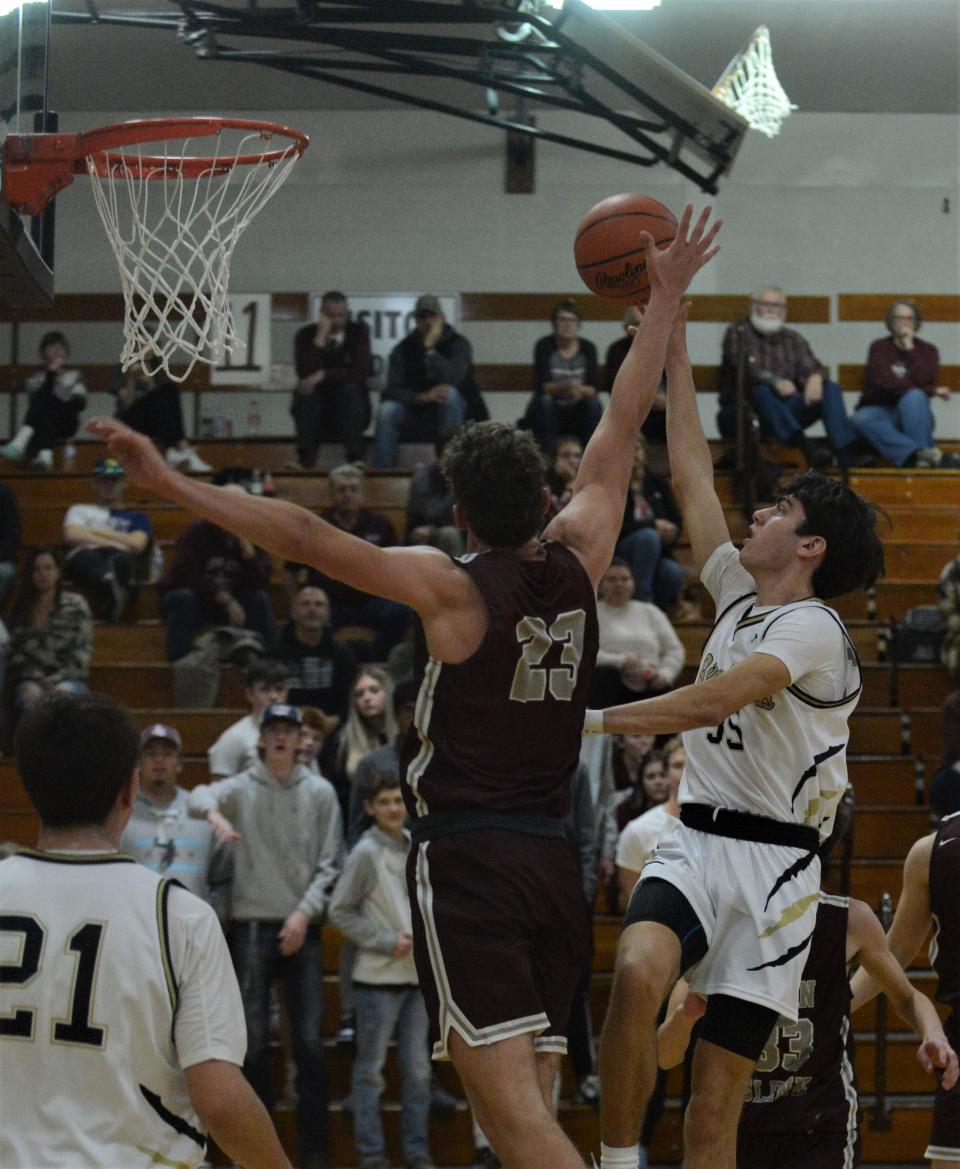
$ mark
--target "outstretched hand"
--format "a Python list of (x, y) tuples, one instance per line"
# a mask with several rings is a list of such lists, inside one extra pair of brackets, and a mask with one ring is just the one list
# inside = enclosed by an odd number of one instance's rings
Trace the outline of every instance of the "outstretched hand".
[(123, 466), (129, 481), (132, 485), (163, 495), (165, 487), (176, 473), (168, 466), (152, 441), (146, 436), (133, 430), (125, 424), (116, 419), (96, 418), (86, 424), (86, 430), (106, 443), (110, 455), (118, 459)]
[(676, 235), (669, 248), (659, 251), (651, 235), (645, 231), (639, 235), (646, 254), (646, 268), (653, 295), (659, 292), (679, 298), (686, 290), (696, 273), (717, 254), (720, 246), (714, 246), (714, 241), (722, 225), (722, 220), (716, 220), (708, 230), (707, 225), (713, 207), (704, 208), (691, 231), (690, 227), (693, 211), (692, 205), (687, 205), (679, 222)]

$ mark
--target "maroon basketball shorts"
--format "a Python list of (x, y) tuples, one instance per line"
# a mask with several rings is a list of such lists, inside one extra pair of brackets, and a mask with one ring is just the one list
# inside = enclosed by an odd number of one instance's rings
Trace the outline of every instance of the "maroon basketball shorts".
[[(945, 1091), (939, 1086), (935, 1094), (930, 1142), (925, 1153), (926, 1158), (933, 1161), (941, 1160), (960, 1163), (960, 1082), (949, 1091)], [(949, 1016), (945, 1024), (945, 1034), (956, 1051), (960, 1042), (960, 1026), (955, 1013)]]
[(855, 1169), (860, 1164), (861, 1142), (858, 1127), (845, 1131), (820, 1132), (816, 1130), (797, 1132), (775, 1132), (759, 1131), (738, 1133), (737, 1148), (737, 1169)]
[(485, 828), (446, 836), (413, 846), (407, 866), (412, 911), (415, 961), (428, 1013), (434, 1059), (449, 1059), (448, 1038), (452, 1028), (471, 1046), (483, 1046), (523, 1034), (533, 1034), (535, 1050), (564, 1053), (571, 1005), (588, 956), (588, 920), (575, 853), (567, 840)]

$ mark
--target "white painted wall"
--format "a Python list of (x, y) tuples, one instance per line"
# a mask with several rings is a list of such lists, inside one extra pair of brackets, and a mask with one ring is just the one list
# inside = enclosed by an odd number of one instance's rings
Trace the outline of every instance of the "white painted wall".
[[(424, 112), (402, 110), (334, 113), (277, 111), (263, 116), (298, 126), (311, 134), (311, 148), (277, 197), (249, 228), (236, 253), (231, 287), (238, 291), (304, 291), (334, 287), (368, 293), (416, 288), (441, 294), (463, 291), (577, 291), (579, 282), (572, 262), (572, 241), (579, 218), (599, 199), (621, 190), (641, 190), (679, 210), (687, 199), (699, 204), (705, 199), (692, 185), (662, 166), (646, 170), (542, 142), (537, 148), (537, 193), (528, 196), (503, 193), (503, 140), (497, 131)], [(715, 204), (725, 221), (721, 255), (696, 279), (695, 292), (743, 293), (762, 282), (780, 283), (789, 294), (958, 292), (960, 276), (960, 120), (955, 116), (815, 114), (793, 114), (775, 141), (751, 133)], [(117, 275), (83, 178), (58, 197), (58, 292), (115, 292)], [(547, 325), (477, 323), (466, 327), (478, 362), (524, 362)], [(831, 365), (863, 360), (868, 343), (883, 330), (878, 323), (803, 326), (819, 358)], [(108, 361), (117, 347), (113, 327), (92, 325), (70, 328), (76, 358), (88, 362)], [(690, 329), (693, 362), (716, 363), (724, 326), (703, 324)], [(960, 363), (960, 328), (930, 321), (922, 335), (939, 347), (944, 363)], [(289, 430), (286, 394), (260, 395), (265, 430)], [(960, 438), (960, 394), (951, 403), (935, 403), (938, 435)], [(513, 420), (523, 411), (524, 395), (494, 394), (489, 399), (494, 415)], [(75, 129), (121, 119), (114, 113), (63, 115), (62, 129)], [(274, 361), (288, 361), (294, 325), (276, 324), (273, 337)], [(602, 351), (619, 333), (613, 320), (583, 329)], [(211, 409), (233, 413), (241, 430), (247, 399), (222, 397)], [(571, 114), (540, 114), (543, 127), (566, 130)], [(22, 329), (22, 354), (32, 352), (40, 329)], [(713, 402), (707, 394), (700, 397), (712, 433)], [(612, 129), (599, 132), (622, 145)]]

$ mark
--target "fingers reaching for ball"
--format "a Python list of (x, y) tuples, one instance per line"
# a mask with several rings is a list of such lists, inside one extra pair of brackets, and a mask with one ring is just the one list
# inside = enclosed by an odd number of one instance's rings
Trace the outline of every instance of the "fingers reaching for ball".
[(714, 242), (723, 222), (718, 220), (708, 227), (713, 208), (709, 206), (702, 211), (691, 230), (690, 226), (693, 214), (693, 207), (687, 204), (679, 221), (675, 238), (667, 249), (659, 252), (648, 235), (644, 243), (647, 273), (652, 291), (658, 289), (668, 295), (681, 296), (686, 290), (696, 273), (718, 253), (719, 247)]

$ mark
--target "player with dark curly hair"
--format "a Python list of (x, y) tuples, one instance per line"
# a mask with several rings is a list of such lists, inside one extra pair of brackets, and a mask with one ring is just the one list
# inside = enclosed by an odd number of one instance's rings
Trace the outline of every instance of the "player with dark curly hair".
[(710, 454), (701, 426), (685, 337), (685, 308), (678, 316), (667, 351), (667, 436), (674, 486), (688, 524), (694, 561), (716, 605), (716, 623), (706, 642), (696, 683), (662, 696), (586, 714), (586, 731), (629, 734), (683, 731), (686, 765), (679, 795), (681, 821), (644, 868), (627, 909), (600, 1052), (602, 1169), (636, 1169), (640, 1119), (656, 1079), (656, 1023), (663, 1001), (680, 975), (708, 1002), (693, 1066), (691, 1098), (684, 1125), (684, 1169), (735, 1169), (737, 1124), (750, 1074), (779, 1016), (796, 1021), (803, 964), (815, 926), (820, 878), (818, 842), (829, 835), (846, 782), (847, 726), (862, 689), (859, 660), (838, 616), (823, 600), (873, 583), (884, 567), (874, 508), (840, 481), (807, 471), (787, 484), (774, 505), (757, 510), (741, 551), (734, 547), (714, 484)]

